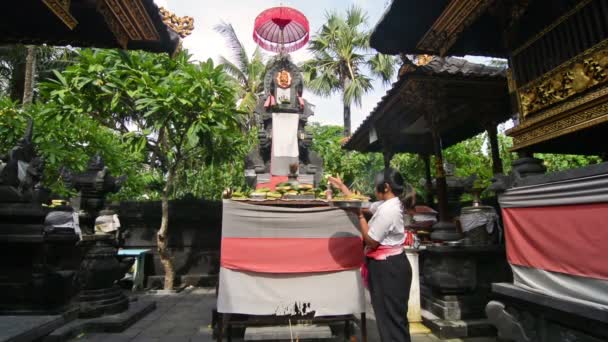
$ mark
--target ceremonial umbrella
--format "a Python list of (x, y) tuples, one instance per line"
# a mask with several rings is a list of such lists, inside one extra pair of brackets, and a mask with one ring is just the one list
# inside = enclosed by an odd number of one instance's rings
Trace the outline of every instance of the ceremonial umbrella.
[(254, 24), (253, 39), (258, 45), (267, 50), (275, 52), (293, 52), (304, 46), (309, 41), (309, 23), (305, 16), (298, 10), (288, 7), (274, 7), (266, 10), (259, 14), (256, 19)]

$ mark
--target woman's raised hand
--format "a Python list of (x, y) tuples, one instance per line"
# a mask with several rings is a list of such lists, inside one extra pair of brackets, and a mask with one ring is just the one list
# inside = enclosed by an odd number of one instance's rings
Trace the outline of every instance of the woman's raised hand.
[(345, 186), (343, 182), (339, 177), (335, 177), (329, 176), (328, 179), (331, 185), (338, 189), (342, 190), (343, 186), (344, 188)]
[(331, 185), (340, 190), (344, 195), (349, 196), (353, 193), (348, 189), (348, 188), (343, 182), (340, 177), (335, 177), (329, 176), (328, 179)]

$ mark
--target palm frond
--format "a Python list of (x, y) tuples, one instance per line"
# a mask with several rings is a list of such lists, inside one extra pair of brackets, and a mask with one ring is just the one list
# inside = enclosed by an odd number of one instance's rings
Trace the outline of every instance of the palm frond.
[(395, 58), (391, 56), (378, 53), (370, 58), (367, 62), (369, 68), (372, 75), (376, 77), (381, 79), (384, 85), (390, 84), (395, 73), (396, 67), (395, 69), (396, 63)]
[(244, 46), (236, 34), (232, 25), (228, 23), (223, 22), (219, 24), (214, 26), (214, 30), (222, 35), (226, 40), (228, 46), (231, 50), (233, 54), (232, 58), (235, 60), (235, 65), (237, 65), (242, 71), (246, 70), (249, 63), (249, 59)]
[(362, 99), (363, 95), (374, 89), (370, 78), (364, 75), (360, 75), (348, 84), (344, 90), (343, 96), (343, 100), (345, 104), (349, 104), (354, 103), (360, 108), (362, 104)]
[(234, 78), (240, 83), (243, 85), (246, 85), (248, 81), (246, 76), (240, 68), (230, 61), (224, 57), (220, 55), (219, 62), (220, 66), (224, 69), (224, 71)]
[(354, 5), (347, 9), (346, 16), (346, 22), (348, 26), (353, 28), (357, 28), (361, 25), (365, 25), (367, 23), (368, 17), (366, 13), (359, 7), (355, 5)]

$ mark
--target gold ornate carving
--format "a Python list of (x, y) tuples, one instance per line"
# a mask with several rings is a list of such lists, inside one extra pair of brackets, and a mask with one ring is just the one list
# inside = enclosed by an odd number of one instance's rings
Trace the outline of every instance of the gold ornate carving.
[(276, 80), (277, 85), (282, 88), (285, 89), (285, 88), (289, 88), (291, 84), (292, 78), (289, 72), (288, 71), (283, 69), (277, 73)]
[(448, 50), (454, 43), (463, 30), (475, 21), (489, 6), (492, 0), (452, 0), (437, 20), (433, 24), (432, 26), (417, 44), (417, 48), (422, 51), (426, 51), (435, 53), (443, 57)]
[(516, 150), (553, 138), (595, 125), (602, 122), (608, 121), (608, 87), (604, 87), (575, 100), (570, 101), (532, 117), (520, 125), (508, 131), (507, 135), (512, 136), (514, 143), (512, 150)]
[(194, 19), (189, 16), (180, 17), (176, 15), (164, 8), (160, 6), (160, 13), (162, 17), (165, 24), (174, 31), (182, 38), (184, 38), (191, 34), (194, 29)]
[(126, 49), (129, 41), (159, 41), (160, 37), (140, 0), (99, 0), (97, 3), (97, 8), (104, 18), (109, 27), (115, 36), (120, 46)]
[(563, 64), (539, 79), (529, 83), (518, 90), (521, 99), (522, 113), (524, 118), (530, 114), (571, 97), (599, 84), (608, 83), (608, 39), (591, 49), (584, 52), (577, 57)]
[(433, 57), (432, 55), (424, 54), (420, 55), (418, 55), (416, 60), (415, 64), (419, 66), (423, 66), (426, 65), (432, 61)]
[(558, 120), (548, 125), (541, 126), (537, 129), (531, 130), (520, 135), (513, 135), (513, 141), (514, 145), (512, 149), (514, 151), (533, 144), (544, 141), (563, 135), (596, 125), (603, 122), (608, 122), (608, 103), (604, 103), (592, 108)]
[(70, 13), (70, 0), (41, 0), (71, 31), (77, 26), (78, 22)]

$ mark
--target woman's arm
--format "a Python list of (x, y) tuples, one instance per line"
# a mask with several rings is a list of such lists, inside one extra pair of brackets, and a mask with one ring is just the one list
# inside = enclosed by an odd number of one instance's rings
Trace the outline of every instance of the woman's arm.
[(342, 192), (345, 196), (349, 196), (353, 194), (352, 193), (339, 177), (329, 177), (328, 179), (331, 184), (336, 188)]
[(367, 220), (364, 215), (362, 211), (358, 211), (357, 213), (358, 217), (361, 234), (364, 241), (366, 245), (373, 249), (377, 248), (379, 246), (379, 242), (375, 240), (369, 236), (369, 226)]

